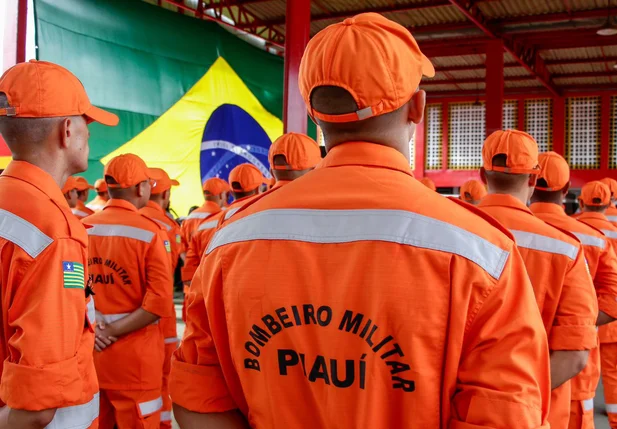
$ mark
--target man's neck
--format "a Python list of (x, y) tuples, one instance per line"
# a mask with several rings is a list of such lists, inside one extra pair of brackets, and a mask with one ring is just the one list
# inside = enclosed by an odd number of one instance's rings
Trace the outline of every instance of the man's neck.
[(523, 192), (522, 191), (512, 192), (508, 192), (491, 190), (489, 184), (489, 189), (488, 194), (491, 195), (509, 195), (515, 198), (520, 201), (525, 205), (527, 205), (528, 201), (527, 196), (528, 198), (528, 193), (527, 191)]
[(77, 172), (68, 171), (63, 159), (58, 159), (57, 154), (29, 151), (24, 151), (24, 153), (13, 153), (13, 160), (27, 162), (41, 169), (49, 174), (55, 181), (59, 188), (63, 187), (67, 179), (73, 174), (79, 173)]

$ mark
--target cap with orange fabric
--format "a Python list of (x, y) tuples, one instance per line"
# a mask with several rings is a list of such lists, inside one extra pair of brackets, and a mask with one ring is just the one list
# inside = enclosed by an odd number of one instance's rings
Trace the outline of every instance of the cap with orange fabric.
[[(540, 168), (538, 164), (538, 149), (537, 144), (531, 135), (524, 132), (515, 130), (510, 130), (504, 131), (500, 130), (494, 132), (485, 140), (482, 152), (483, 162), (483, 166), (486, 171), (493, 171), (516, 174), (540, 174)], [(493, 158), (498, 155), (506, 155), (506, 166), (493, 166)]]
[(610, 204), (611, 200), (611, 192), (609, 187), (600, 181), (593, 181), (584, 185), (581, 190), (581, 194), (579, 198), (586, 206), (605, 206)]
[[(257, 168), (253, 164), (245, 163), (237, 166), (229, 173), (229, 182), (231, 185), (233, 191), (240, 192), (249, 192), (255, 190), (267, 180)], [(235, 184), (239, 185), (239, 188), (234, 188)]]
[(85, 178), (78, 176), (75, 177), (77, 187), (75, 188), (79, 191), (83, 191), (91, 189), (93, 190), (97, 188), (89, 184)]
[(170, 178), (166, 171), (160, 168), (149, 168), (149, 175), (151, 179), (155, 181), (156, 185), (152, 189), (152, 194), (160, 194), (167, 190), (171, 189), (172, 186), (178, 186), (181, 184), (176, 180)]
[(486, 186), (481, 182), (477, 180), (469, 180), (461, 186), (460, 191), (460, 198), (467, 202), (481, 201), (487, 194)]
[(128, 188), (145, 181), (152, 181), (151, 173), (143, 159), (134, 154), (123, 154), (116, 157), (109, 161), (104, 170), (104, 175), (109, 176), (114, 179), (116, 183), (113, 184), (107, 183), (108, 188)]
[[(304, 134), (296, 133), (286, 133), (273, 142), (269, 150), (268, 156), (270, 165), (273, 170), (294, 170), (298, 171), (305, 170), (315, 167), (321, 160), (321, 152), (318, 144), (311, 138)], [(281, 155), (285, 157), (287, 165), (274, 165), (274, 156)]]
[(97, 179), (95, 183), (94, 187), (97, 192), (107, 192), (108, 188), (107, 184), (104, 179)]
[(607, 177), (600, 180), (600, 182), (601, 182), (608, 186), (611, 192), (612, 198), (613, 199), (617, 199), (617, 180)]
[[(331, 25), (314, 36), (309, 42), (304, 53), (300, 66), (299, 87), (311, 116), (327, 122), (354, 122), (395, 111), (411, 99), (418, 87), (423, 76), (434, 77), (435, 69), (428, 59), (421, 51), (411, 33), (402, 26), (376, 13), (363, 13), (339, 23)], [(325, 85), (338, 87), (348, 90), (354, 98), (358, 107), (357, 111), (339, 115), (332, 115), (319, 112), (312, 108), (311, 95), (314, 89)], [(337, 52), (353, 52), (353, 55), (343, 57), (331, 54)]]
[(541, 170), (537, 180), (544, 179), (547, 185), (548, 186), (544, 187), (536, 185), (536, 189), (544, 191), (558, 191), (563, 189), (570, 183), (570, 169), (568, 163), (562, 156), (555, 152), (551, 151), (539, 155), (538, 160)]
[(0, 91), (6, 94), (10, 108), (0, 108), (0, 116), (23, 118), (43, 118), (73, 116), (85, 116), (89, 122), (98, 122), (104, 125), (115, 126), (120, 121), (116, 115), (92, 105), (82, 84), (76, 76), (66, 69), (56, 64), (44, 61), (30, 60), (31, 61), (18, 64), (7, 70), (0, 79)]
[(227, 192), (231, 190), (231, 188), (227, 182), (223, 179), (216, 177), (205, 180), (203, 184), (202, 191), (211, 195), (216, 196), (222, 194), (223, 192)]
[(437, 189), (435, 184), (433, 180), (427, 177), (425, 177), (419, 180), (420, 182), (421, 183), (428, 188), (433, 191), (436, 191)]
[(73, 176), (70, 176), (66, 181), (63, 187), (62, 188), (62, 193), (65, 194), (69, 192), (74, 189), (78, 189), (79, 186), (77, 178)]

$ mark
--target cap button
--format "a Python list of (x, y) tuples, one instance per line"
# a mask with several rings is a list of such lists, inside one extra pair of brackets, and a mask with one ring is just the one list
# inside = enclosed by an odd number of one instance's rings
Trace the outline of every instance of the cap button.
[(346, 18), (343, 22), (344, 25), (349, 26), (354, 24), (355, 23), (355, 19), (353, 18)]

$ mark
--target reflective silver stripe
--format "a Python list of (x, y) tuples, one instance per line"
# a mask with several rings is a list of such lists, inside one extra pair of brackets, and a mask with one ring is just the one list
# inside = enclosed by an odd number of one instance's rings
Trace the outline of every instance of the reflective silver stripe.
[(104, 321), (108, 324), (113, 323), (124, 318), (131, 314), (132, 313), (122, 313), (120, 314), (101, 314), (102, 317)]
[(173, 344), (179, 342), (179, 339), (176, 337), (168, 337), (170, 338), (165, 338), (164, 341), (165, 344)]
[(154, 237), (154, 233), (150, 231), (134, 227), (124, 225), (102, 224), (97, 224), (87, 230), (88, 235), (95, 236), (121, 237), (134, 239), (145, 242), (150, 243)]
[(150, 414), (154, 413), (158, 411), (162, 408), (163, 402), (162, 397), (158, 397), (158, 398), (150, 401), (144, 402), (139, 404), (140, 411), (142, 416), (146, 416)]
[(509, 252), (470, 232), (448, 223), (415, 213), (399, 210), (323, 210), (301, 209), (275, 209), (261, 212), (248, 216), (228, 225), (217, 232), (208, 246), (207, 253), (227, 244), (253, 240), (289, 240), (323, 244), (346, 243), (360, 241), (382, 241), (441, 251), (459, 255), (475, 263), (496, 279), (500, 277), (508, 257)]
[(175, 221), (174, 217), (171, 213), (166, 211), (165, 213), (168, 218)]
[(96, 322), (96, 312), (95, 307), (94, 298), (95, 297), (91, 296), (87, 304), (87, 315), (89, 322), (92, 326), (94, 326)]
[(572, 232), (581, 242), (583, 245), (601, 248), (602, 249), (604, 249), (606, 242), (605, 240), (599, 237), (595, 237), (590, 235), (585, 234), (576, 232)]
[(194, 212), (190, 214), (186, 219), (204, 219), (212, 215), (212, 213), (198, 212)]
[(216, 228), (218, 225), (218, 221), (208, 221), (210, 222), (205, 222), (200, 225), (199, 226), (197, 230), (200, 231)]
[(564, 255), (574, 260), (578, 254), (578, 248), (574, 245), (560, 240), (529, 232), (517, 230), (511, 230), (511, 232), (514, 236), (517, 244), (519, 247), (551, 253)]
[(225, 214), (224, 219), (227, 220), (235, 214), (241, 207), (235, 207), (237, 208), (229, 209)]
[(89, 216), (89, 213), (87, 213), (75, 208), (73, 208), (72, 211), (73, 214), (77, 216), (85, 217)]
[(94, 395), (92, 400), (85, 404), (61, 408), (57, 409), (54, 418), (49, 425), (46, 426), (45, 429), (86, 429), (90, 427), (99, 414), (99, 394), (98, 392)]
[(609, 221), (612, 222), (617, 222), (617, 216), (606, 216)]
[(27, 253), (30, 257), (35, 258), (49, 246), (54, 240), (43, 233), (34, 225), (22, 218), (6, 210), (0, 209), (0, 236), (18, 246)]
[(163, 422), (170, 422), (172, 419), (172, 413), (169, 411), (163, 411), (161, 412), (160, 421)]
[(590, 411), (594, 409), (594, 399), (592, 398), (593, 399), (588, 399), (583, 401), (583, 409), (585, 412)]
[(88, 204), (85, 206), (87, 207), (94, 211), (98, 211), (102, 210), (105, 206), (106, 205)]
[(167, 231), (171, 230), (172, 228), (171, 226), (164, 222), (157, 219), (151, 219), (153, 220), (161, 225), (166, 228)]
[[(103, 314), (99, 313), (99, 314), (107, 324), (113, 323), (126, 317), (132, 313), (109, 314)], [(156, 320), (156, 321), (151, 324), (155, 325), (158, 324), (160, 320)]]
[(604, 235), (609, 238), (617, 239), (617, 231), (607, 230), (601, 230)]
[(617, 413), (617, 404), (606, 404), (606, 409), (607, 413)]

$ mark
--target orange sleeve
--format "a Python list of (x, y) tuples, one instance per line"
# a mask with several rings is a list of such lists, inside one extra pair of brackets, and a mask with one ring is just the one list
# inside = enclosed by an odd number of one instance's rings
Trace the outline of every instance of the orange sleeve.
[(549, 336), (549, 349), (554, 350), (589, 350), (595, 348), (597, 344), (597, 335), (596, 324), (598, 313), (598, 303), (595, 290), (584, 256), (584, 251), (580, 249), (575, 260), (569, 264), (569, 269), (566, 274), (554, 321)]
[(201, 258), (198, 248), (200, 247), (199, 240), (202, 234), (198, 233), (193, 235), (187, 249), (185, 261), (182, 270), (182, 282), (191, 282), (199, 265)]
[(613, 246), (607, 240), (607, 246), (600, 255), (597, 271), (594, 280), (594, 285), (596, 289), (596, 293), (598, 298), (598, 305), (599, 309), (613, 318), (617, 318), (617, 255)]
[(173, 284), (170, 257), (164, 243), (168, 238), (165, 232), (161, 230), (154, 237), (149, 247), (146, 257), (146, 291), (142, 305), (144, 310), (162, 317), (171, 316), (170, 308), (170, 304), (173, 300)]
[[(37, 259), (32, 260), (25, 256), (21, 264), (17, 258), (11, 264), (11, 269), (24, 274), (12, 278), (16, 281), (6, 285), (4, 298), (11, 301), (4, 332), (15, 333), (7, 339), (7, 358), (4, 362), (0, 387), (0, 396), (3, 402), (13, 409), (38, 410), (63, 407), (77, 403), (82, 399), (84, 381), (80, 374), (78, 352), (84, 332), (86, 309), (85, 287), (85, 282), (77, 275), (65, 280), (64, 267), (66, 263), (77, 263), (87, 270), (85, 248), (73, 239), (60, 239), (54, 241)], [(16, 248), (13, 256), (24, 253)], [(3, 249), (3, 258), (7, 255)]]
[(202, 265), (195, 276), (187, 298), (186, 325), (184, 337), (180, 346), (174, 356), (170, 378), (170, 392), (173, 402), (194, 412), (205, 413), (223, 412), (238, 408), (229, 391), (220, 365), (212, 336), (207, 314), (204, 295), (204, 290), (213, 289), (220, 289), (222, 282), (222, 275), (217, 254), (207, 256), (207, 263)]
[[(523, 262), (517, 249), (513, 248), (500, 279), (491, 289), (476, 286), (477, 290), (474, 294), (482, 300), (472, 312), (466, 326), (460, 361), (451, 400), (452, 406), (450, 429), (481, 429), (496, 428), (527, 429), (548, 428), (547, 416), (550, 397), (550, 377), (549, 354), (545, 330)], [(452, 308), (465, 308), (462, 303)]]

